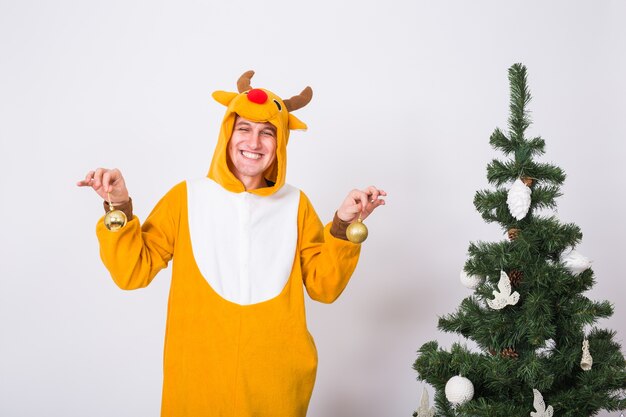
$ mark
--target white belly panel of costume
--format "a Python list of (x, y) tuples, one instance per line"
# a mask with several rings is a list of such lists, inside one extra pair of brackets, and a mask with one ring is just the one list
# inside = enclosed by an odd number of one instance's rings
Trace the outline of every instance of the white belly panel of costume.
[(287, 282), (292, 269), (297, 241), (297, 218), (300, 195), (300, 190), (286, 184), (271, 196), (262, 197), (245, 192), (239, 193), (229, 192), (209, 178), (187, 180), (189, 230), (194, 258), (201, 273), (215, 291), (226, 300), (242, 305), (256, 304), (278, 296)]

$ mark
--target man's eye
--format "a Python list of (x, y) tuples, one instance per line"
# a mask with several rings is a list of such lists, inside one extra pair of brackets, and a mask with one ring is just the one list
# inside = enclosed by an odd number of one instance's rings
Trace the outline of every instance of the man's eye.
[(262, 134), (271, 136), (273, 137), (274, 135), (272, 131), (262, 131)]

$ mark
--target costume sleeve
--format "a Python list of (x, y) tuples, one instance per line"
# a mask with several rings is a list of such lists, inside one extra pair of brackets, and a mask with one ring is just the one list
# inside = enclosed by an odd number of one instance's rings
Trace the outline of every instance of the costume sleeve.
[(100, 246), (100, 256), (115, 283), (122, 289), (128, 290), (146, 287), (160, 270), (167, 267), (167, 263), (173, 256), (179, 224), (181, 203), (186, 196), (185, 183), (180, 183), (169, 191), (159, 202), (142, 225), (136, 215), (119, 232), (112, 232), (106, 229), (101, 218), (98, 223), (96, 231)]
[(330, 303), (336, 300), (345, 288), (356, 267), (360, 252), (361, 245), (357, 244), (335, 237), (330, 233), (331, 223), (324, 227), (307, 197), (301, 192), (301, 196), (298, 215), (300, 248), (300, 259), (304, 283), (309, 296), (314, 300), (326, 303)]

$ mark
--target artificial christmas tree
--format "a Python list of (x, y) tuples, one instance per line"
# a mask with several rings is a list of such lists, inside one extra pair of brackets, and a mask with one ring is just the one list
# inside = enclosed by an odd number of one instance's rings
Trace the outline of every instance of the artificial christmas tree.
[[(509, 70), (510, 94), (509, 135), (496, 128), (490, 139), (491, 145), (504, 153), (508, 161), (493, 160), (487, 167), (487, 179), (496, 189), (478, 191), (473, 202), (485, 221), (498, 223), (509, 238), (493, 243), (480, 242), (469, 244), (469, 256), (461, 275), (462, 282), (475, 292), (463, 300), (457, 312), (440, 318), (438, 326), (440, 330), (457, 333), (476, 342), (476, 350), (456, 342), (449, 351), (441, 349), (436, 341), (427, 342), (419, 350), (414, 366), (419, 378), (435, 387), (436, 415), (450, 417), (464, 416), (515, 417), (536, 416), (585, 417), (594, 415), (601, 409), (618, 411), (626, 407), (626, 363), (619, 344), (614, 341), (615, 332), (591, 327), (598, 319), (611, 316), (614, 310), (608, 301), (595, 302), (582, 295), (595, 284), (590, 261), (573, 250), (583, 237), (576, 224), (563, 224), (554, 216), (539, 214), (539, 209), (554, 209), (565, 175), (561, 169), (550, 164), (533, 160), (544, 153), (544, 140), (539, 137), (527, 139), (525, 133), (530, 124), (527, 107), (531, 98), (527, 85), (526, 67), (516, 63)], [(457, 381), (459, 374), (473, 384), (473, 396), (467, 401), (458, 401), (457, 394), (450, 398), (448, 381)]]

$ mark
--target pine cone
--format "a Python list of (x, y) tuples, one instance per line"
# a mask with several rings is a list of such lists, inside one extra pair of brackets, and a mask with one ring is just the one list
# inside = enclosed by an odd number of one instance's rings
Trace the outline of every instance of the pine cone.
[(521, 230), (516, 228), (512, 228), (508, 230), (508, 236), (511, 241), (513, 241), (517, 239), (519, 235), (520, 231)]
[(532, 178), (528, 177), (521, 177), (522, 182), (526, 185), (526, 186), (531, 187), (534, 181)]
[(522, 271), (516, 270), (511, 270), (508, 274), (512, 287), (513, 286), (517, 288), (522, 281), (524, 275)]
[(517, 220), (521, 220), (527, 216), (532, 202), (532, 191), (530, 187), (524, 184), (524, 182), (520, 179), (516, 179), (507, 192), (507, 204), (510, 214)]
[(519, 357), (519, 355), (515, 350), (514, 348), (506, 348), (501, 351), (501, 356), (506, 358), (515, 359)]

